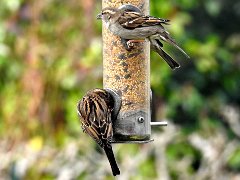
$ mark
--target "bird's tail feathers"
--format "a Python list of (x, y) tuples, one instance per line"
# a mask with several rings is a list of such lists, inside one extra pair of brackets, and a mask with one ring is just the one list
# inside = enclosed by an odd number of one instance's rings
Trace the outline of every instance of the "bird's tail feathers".
[(154, 51), (155, 50), (166, 62), (173, 70), (180, 67), (180, 65), (169, 55), (161, 48), (162, 46), (161, 42), (157, 39), (150, 39), (151, 43), (151, 49), (152, 47)]
[(110, 164), (112, 171), (113, 176), (120, 175), (120, 171), (119, 169), (116, 161), (114, 155), (112, 148), (109, 144), (109, 146), (105, 145), (107, 146), (104, 146), (104, 150), (106, 154)]

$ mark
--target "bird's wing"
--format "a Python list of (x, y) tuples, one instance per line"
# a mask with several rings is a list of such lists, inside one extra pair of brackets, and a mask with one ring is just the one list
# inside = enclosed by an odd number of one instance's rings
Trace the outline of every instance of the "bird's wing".
[(161, 38), (158, 40), (162, 40), (172, 45), (179, 50), (188, 58), (190, 58), (186, 52), (179, 46), (178, 45), (174, 39), (170, 37), (169, 33), (167, 31), (163, 31), (160, 35), (159, 37)]
[(110, 142), (112, 137), (112, 130), (111, 113), (112, 109), (109, 108), (105, 100), (99, 96), (100, 95), (95, 94), (94, 100), (88, 97), (85, 97), (90, 99), (86, 99), (80, 102), (80, 106), (82, 107), (80, 113), (82, 117), (81, 121), (82, 123), (82, 127), (85, 133), (89, 134), (101, 147), (103, 145), (103, 141), (108, 142)]
[(157, 25), (162, 26), (162, 24), (164, 24), (168, 25), (168, 24), (170, 20), (159, 18), (151, 16), (146, 16), (141, 13), (137, 12), (127, 11), (125, 11), (119, 19), (119, 23), (125, 28), (128, 29), (132, 29), (149, 26), (155, 26)]

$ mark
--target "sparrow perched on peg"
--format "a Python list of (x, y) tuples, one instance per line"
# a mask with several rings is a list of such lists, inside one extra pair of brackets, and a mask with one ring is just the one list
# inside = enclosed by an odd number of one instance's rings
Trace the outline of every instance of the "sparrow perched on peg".
[(116, 162), (112, 148), (111, 143), (112, 138), (113, 134), (112, 123), (112, 112), (114, 108), (114, 102), (113, 98), (110, 93), (103, 89), (95, 89), (88, 91), (84, 97), (80, 100), (77, 106), (78, 114), (80, 115), (83, 132), (84, 132), (91, 136), (99, 145), (104, 150), (106, 154), (112, 169), (112, 174), (115, 176), (120, 174), (120, 171)]
[(167, 42), (172, 45), (179, 50), (188, 58), (190, 58), (184, 51), (184, 50), (179, 47), (173, 38), (171, 38), (169, 32), (165, 29), (163, 25), (169, 25), (170, 20), (144, 15), (141, 10), (137, 7), (129, 4), (128, 4), (118, 7), (120, 8), (107, 7), (102, 10), (101, 13), (97, 15), (97, 19), (102, 19), (107, 29), (109, 29), (114, 35), (118, 36), (127, 41), (127, 46), (132, 46), (132, 43), (147, 39), (150, 41), (151, 47), (154, 50), (166, 61), (169, 66), (173, 69), (180, 67), (180, 65), (169, 55), (163, 50), (163, 45), (161, 41)]

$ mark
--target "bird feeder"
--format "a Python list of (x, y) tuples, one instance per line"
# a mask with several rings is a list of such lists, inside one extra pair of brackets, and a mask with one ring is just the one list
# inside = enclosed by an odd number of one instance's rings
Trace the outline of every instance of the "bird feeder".
[[(150, 45), (148, 41), (137, 43), (132, 50), (128, 51), (124, 46), (120, 38), (120, 37), (113, 35), (103, 24), (102, 28), (103, 46), (103, 87), (111, 93), (115, 100), (115, 109), (114, 114), (117, 116), (113, 122), (113, 142), (120, 143), (146, 143), (151, 141), (151, 107), (150, 103), (151, 99), (150, 84)], [(149, 14), (149, 0), (102, 0), (102, 8), (109, 7), (115, 7), (117, 8), (124, 4), (131, 4), (141, 9), (145, 14)], [(155, 125), (165, 125), (167, 124), (164, 122), (155, 123)]]

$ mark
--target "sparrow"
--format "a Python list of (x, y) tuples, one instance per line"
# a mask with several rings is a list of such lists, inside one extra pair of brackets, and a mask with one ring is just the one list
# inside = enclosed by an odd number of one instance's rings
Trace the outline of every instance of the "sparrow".
[(128, 47), (131, 47), (133, 42), (139, 42), (147, 39), (150, 41), (151, 47), (156, 52), (166, 61), (169, 66), (173, 69), (179, 68), (180, 66), (174, 59), (163, 50), (163, 45), (161, 41), (167, 42), (172, 45), (179, 50), (188, 58), (190, 58), (184, 51), (184, 50), (179, 47), (173, 38), (171, 38), (169, 32), (165, 29), (163, 25), (169, 25), (170, 20), (144, 15), (138, 7), (128, 4), (127, 5), (123, 5), (118, 8), (108, 7), (104, 8), (101, 13), (97, 15), (97, 19), (102, 19), (105, 25), (113, 34), (122, 38), (126, 40)]
[(114, 101), (112, 95), (105, 90), (103, 89), (97, 89), (99, 88), (88, 91), (86, 94), (79, 102), (77, 106), (77, 109), (78, 113), (81, 118), (81, 122), (83, 131), (84, 132), (91, 136), (95, 141), (105, 152), (109, 161), (112, 170), (112, 174), (115, 176), (120, 174), (120, 171), (116, 162), (112, 148), (111, 143), (113, 134), (112, 121), (112, 112), (114, 108)]

